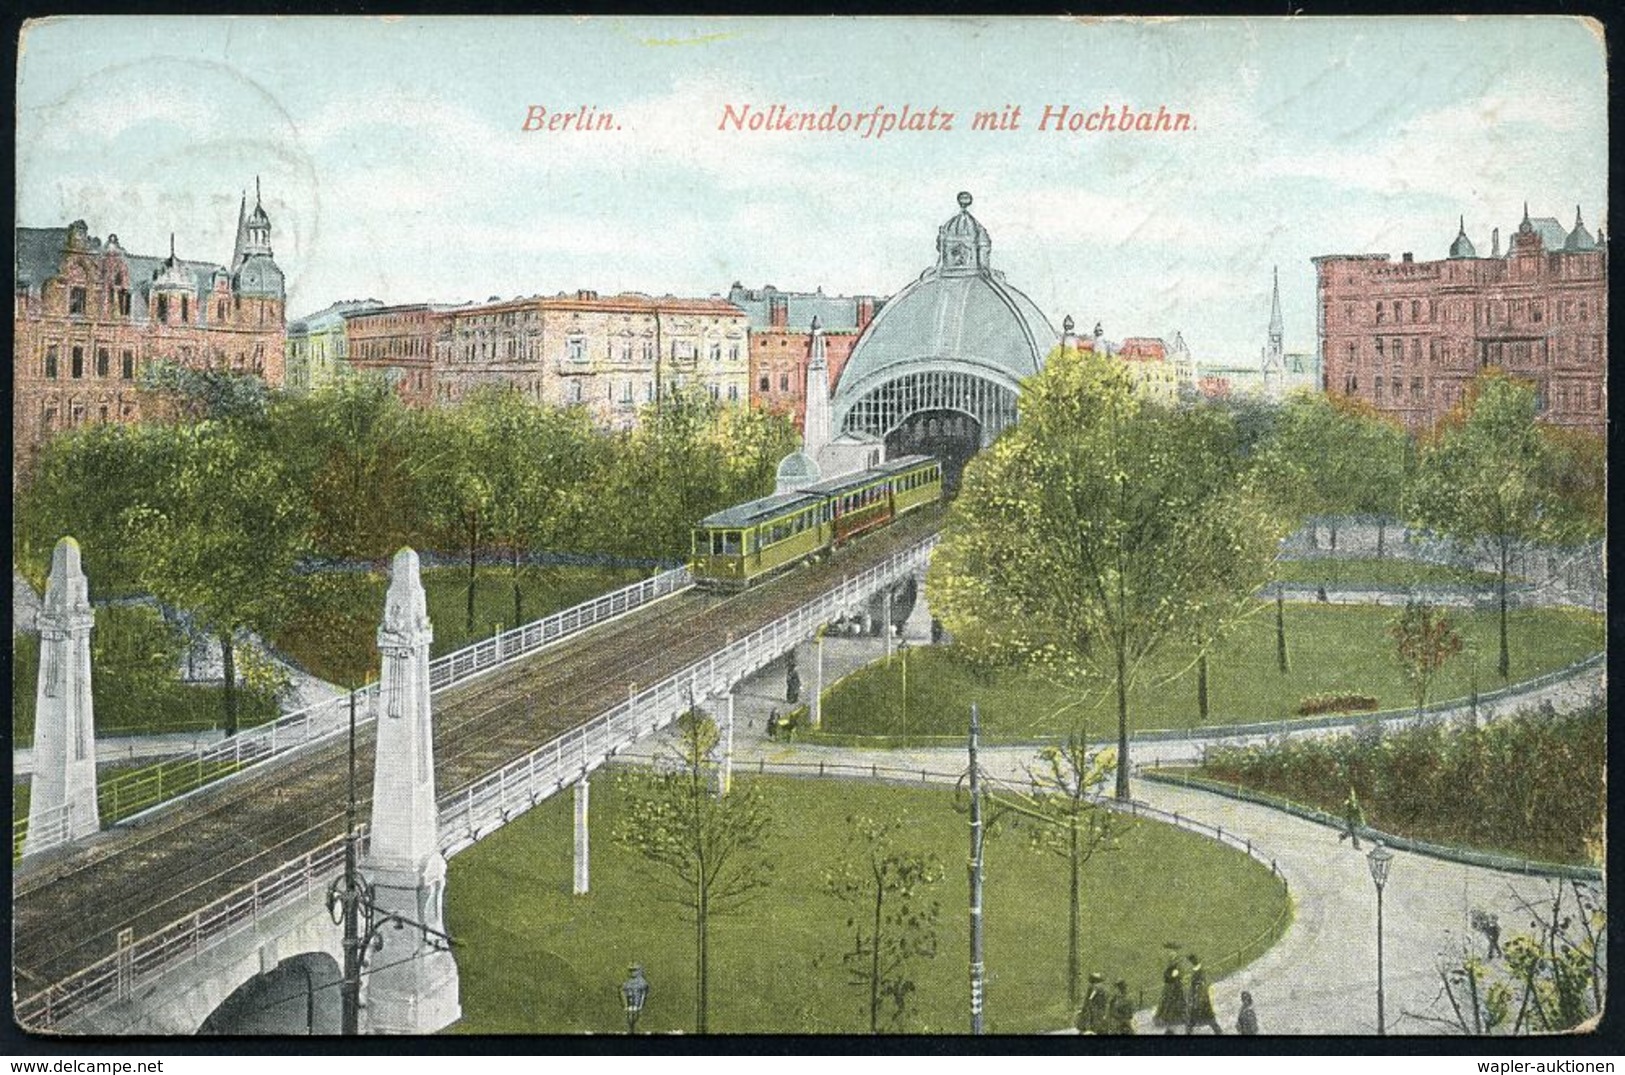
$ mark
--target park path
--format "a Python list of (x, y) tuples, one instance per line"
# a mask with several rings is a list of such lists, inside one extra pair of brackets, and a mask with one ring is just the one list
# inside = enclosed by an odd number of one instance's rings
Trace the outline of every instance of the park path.
[[(1214, 1002), (1221, 1025), (1233, 1032), (1241, 990), (1251, 991), (1264, 1034), (1376, 1034), (1376, 896), (1365, 856), (1369, 842), (1356, 851), (1330, 828), (1260, 805), (1142, 779), (1134, 781), (1133, 796), (1148, 805), (1236, 834), (1274, 860), (1289, 885), (1295, 917), (1282, 938), (1258, 959), (1214, 984)], [(1384, 894), (1384, 977), (1388, 1034), (1441, 1033), (1448, 1028), (1427, 1019), (1449, 1013), (1441, 994), (1438, 962), (1453, 946), (1485, 944), (1467, 925), (1471, 910), (1494, 912), (1509, 934), (1529, 919), (1519, 901), (1549, 898), (1550, 882), (1396, 850)], [(735, 693), (734, 765), (744, 771), (758, 764), (874, 766), (945, 773), (961, 772), (967, 763), (963, 747), (880, 749), (827, 746), (769, 740), (764, 731), (771, 710), (786, 711), (783, 668), (775, 665), (744, 682)], [(874, 639), (830, 638), (825, 643), (825, 685), (875, 658), (883, 644)], [(1025, 780), (1038, 746), (984, 746), (982, 766), (993, 778)], [(1172, 762), (1185, 744), (1144, 743), (1130, 749), (1141, 760), (1160, 754)], [(666, 748), (665, 735), (643, 741), (622, 755), (645, 759)], [(1154, 1033), (1148, 1009), (1135, 1017), (1141, 1033)], [(798, 656), (804, 683), (811, 689), (809, 653)]]

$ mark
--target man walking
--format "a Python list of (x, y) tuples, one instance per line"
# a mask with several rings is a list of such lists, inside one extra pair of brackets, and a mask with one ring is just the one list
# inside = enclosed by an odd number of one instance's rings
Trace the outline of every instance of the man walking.
[(1222, 1029), (1218, 1023), (1212, 1001), (1211, 989), (1207, 976), (1198, 956), (1192, 953), (1188, 958), (1191, 965), (1189, 973), (1190, 991), (1186, 1030), (1187, 1034), (1191, 1034), (1199, 1026), (1210, 1027), (1215, 1034), (1222, 1034)]
[[(1177, 950), (1170, 952), (1170, 961), (1164, 973), (1164, 986), (1158, 1005), (1153, 1014), (1153, 1024), (1164, 1029), (1165, 1034), (1174, 1034), (1181, 1027), (1187, 1026), (1187, 998), (1178, 954)], [(1164, 945), (1171, 948), (1176, 946)]]
[(1108, 1000), (1103, 983), (1103, 974), (1091, 973), (1089, 977), (1089, 986), (1076, 1020), (1077, 1029), (1083, 1034), (1101, 1034), (1107, 1031)]
[(1359, 831), (1365, 827), (1365, 818), (1354, 789), (1351, 785), (1343, 806), (1345, 830), (1339, 837), (1340, 842), (1346, 839), (1351, 839), (1355, 850), (1361, 850)]
[(1244, 991), (1240, 994), (1241, 1008), (1237, 1018), (1237, 1033), (1246, 1036), (1257, 1035), (1259, 1031), (1259, 1026), (1252, 996), (1250, 992)]

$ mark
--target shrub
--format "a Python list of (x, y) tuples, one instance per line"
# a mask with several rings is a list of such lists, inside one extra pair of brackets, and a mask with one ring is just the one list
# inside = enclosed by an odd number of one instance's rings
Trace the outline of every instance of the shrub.
[(1377, 698), (1363, 694), (1341, 693), (1318, 693), (1303, 698), (1294, 711), (1300, 715), (1314, 715), (1318, 714), (1375, 711), (1379, 704)]

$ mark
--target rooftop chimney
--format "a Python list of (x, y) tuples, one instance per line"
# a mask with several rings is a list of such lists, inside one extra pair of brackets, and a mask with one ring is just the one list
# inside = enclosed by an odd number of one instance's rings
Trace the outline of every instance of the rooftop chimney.
[(771, 328), (782, 329), (787, 328), (788, 320), (788, 296), (774, 294), (769, 297), (769, 324)]

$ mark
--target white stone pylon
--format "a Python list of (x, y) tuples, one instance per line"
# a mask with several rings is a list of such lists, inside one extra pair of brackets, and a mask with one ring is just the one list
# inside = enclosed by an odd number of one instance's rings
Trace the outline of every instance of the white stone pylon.
[(383, 622), (377, 636), (383, 666), (376, 703), (376, 757), (369, 846), (363, 868), (372, 884), (377, 908), (406, 920), (400, 929), (388, 923), (378, 933), (383, 945), (367, 954), (366, 997), (367, 1028), (370, 1033), (428, 1034), (446, 1027), (461, 1016), (457, 967), (444, 941), (419, 926), (444, 933), (443, 910), (446, 863), (439, 847), (429, 682), (429, 651), (432, 635), (416, 552), (404, 547), (394, 557)]
[(54, 547), (51, 570), (38, 620), (40, 640), (33, 746), (35, 763), (24, 857), (99, 831), (97, 780), (91, 687), (90, 633), (95, 623), (77, 541), (65, 536)]
[(574, 868), (573, 889), (574, 895), (586, 895), (590, 889), (590, 857), (589, 826), (590, 784), (588, 776), (584, 775), (574, 784)]

